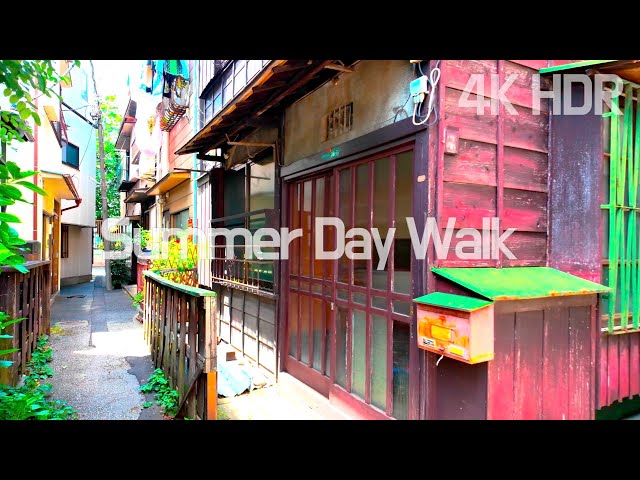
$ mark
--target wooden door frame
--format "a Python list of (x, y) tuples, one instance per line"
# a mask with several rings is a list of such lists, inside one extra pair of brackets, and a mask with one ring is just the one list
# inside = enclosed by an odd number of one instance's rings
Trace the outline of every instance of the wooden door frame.
[[(290, 212), (289, 185), (294, 181), (335, 170), (339, 166), (356, 162), (406, 143), (413, 142), (414, 157), (413, 212), (417, 231), (421, 231), (426, 224), (427, 215), (433, 215), (435, 199), (429, 195), (430, 186), (435, 192), (435, 147), (430, 144), (429, 127), (425, 125), (413, 126), (411, 119), (405, 119), (334, 147), (343, 153), (343, 157), (330, 162), (324, 162), (320, 152), (281, 168), (281, 227), (291, 227), (289, 220)], [(412, 310), (409, 358), (409, 419), (430, 418), (435, 407), (435, 364), (420, 351), (415, 341), (417, 324), (416, 312)], [(289, 289), (289, 260), (281, 260), (280, 279), (281, 286), (279, 298), (281, 306), (278, 313), (278, 321), (277, 370), (283, 372), (288, 352), (288, 340), (287, 333)], [(414, 298), (427, 292), (428, 288), (432, 286), (429, 267), (433, 259), (433, 249), (429, 249), (426, 261), (417, 260), (412, 254), (412, 282)], [(355, 399), (351, 402), (345, 395), (339, 395), (339, 403), (356, 415), (374, 418), (382, 418), (387, 417), (382, 412)], [(335, 371), (331, 367), (331, 382), (335, 380)], [(330, 383), (330, 391), (336, 386)], [(331, 319), (335, 326), (335, 318)], [(332, 356), (334, 347), (332, 340)]]

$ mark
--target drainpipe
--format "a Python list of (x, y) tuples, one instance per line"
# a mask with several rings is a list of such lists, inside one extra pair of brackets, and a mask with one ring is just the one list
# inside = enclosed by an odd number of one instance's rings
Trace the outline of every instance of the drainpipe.
[[(198, 186), (197, 177), (200, 172), (192, 172), (194, 177), (193, 182), (193, 228), (197, 228), (197, 196)], [(193, 100), (194, 105), (193, 110), (193, 116), (192, 121), (194, 134), (197, 133), (198, 119), (198, 99), (196, 90), (192, 90)], [(193, 89), (197, 88), (198, 72), (198, 64), (199, 60), (194, 60), (192, 80)], [(199, 170), (198, 166), (197, 153), (193, 153), (193, 170)]]
[(75, 200), (76, 204), (74, 206), (66, 207), (62, 209), (61, 208), (61, 213), (68, 210), (78, 208), (80, 205), (82, 201), (82, 199), (80, 198), (76, 198)]

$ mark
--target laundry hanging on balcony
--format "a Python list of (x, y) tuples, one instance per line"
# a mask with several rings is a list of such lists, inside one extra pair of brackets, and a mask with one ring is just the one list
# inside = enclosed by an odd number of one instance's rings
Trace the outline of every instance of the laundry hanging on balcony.
[(158, 105), (158, 112), (160, 116), (160, 127), (162, 131), (170, 131), (173, 127), (182, 117), (188, 107), (191, 88), (191, 81), (189, 77), (189, 72), (188, 61), (184, 60), (154, 60), (154, 75), (152, 91), (151, 92), (152, 96), (161, 95), (162, 99), (160, 105)]

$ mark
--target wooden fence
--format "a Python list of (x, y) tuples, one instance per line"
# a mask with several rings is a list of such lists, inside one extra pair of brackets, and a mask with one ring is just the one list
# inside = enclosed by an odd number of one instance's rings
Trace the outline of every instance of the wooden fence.
[(216, 419), (217, 407), (216, 351), (217, 309), (215, 292), (175, 283), (151, 271), (145, 271), (145, 285), (144, 334), (151, 351), (152, 359), (156, 368), (161, 368), (169, 381), (172, 388), (176, 388), (180, 394), (177, 418), (184, 416), (195, 419)]
[(9, 355), (4, 355), (1, 359), (13, 361), (12, 367), (0, 370), (0, 384), (16, 385), (26, 364), (31, 358), (32, 352), (36, 348), (38, 336), (50, 333), (50, 313), (51, 273), (49, 261), (29, 261), (24, 265), (29, 271), (25, 274), (8, 267), (3, 268), (0, 272), (0, 310), (13, 318), (26, 318), (22, 321), (9, 326), (1, 333), (13, 335), (11, 339), (0, 339), (0, 350), (15, 348), (21, 349)]

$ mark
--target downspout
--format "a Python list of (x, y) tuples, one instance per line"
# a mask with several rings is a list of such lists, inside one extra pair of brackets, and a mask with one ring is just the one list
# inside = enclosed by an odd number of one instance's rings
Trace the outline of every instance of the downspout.
[(82, 201), (73, 182), (73, 180), (70, 175), (64, 175), (65, 182), (74, 196), (74, 200), (76, 204), (74, 206), (68, 207), (61, 209), (61, 214), (65, 211), (79, 207)]
[[(193, 60), (193, 67), (192, 84), (194, 89), (192, 91), (194, 107), (193, 108), (193, 116), (192, 121), (194, 134), (197, 133), (198, 117), (198, 99), (196, 90), (198, 83), (198, 60)], [(193, 228), (197, 228), (198, 225), (197, 220), (197, 210), (198, 172), (192, 172), (193, 176)], [(197, 153), (193, 153), (193, 170), (198, 170), (198, 166)]]

